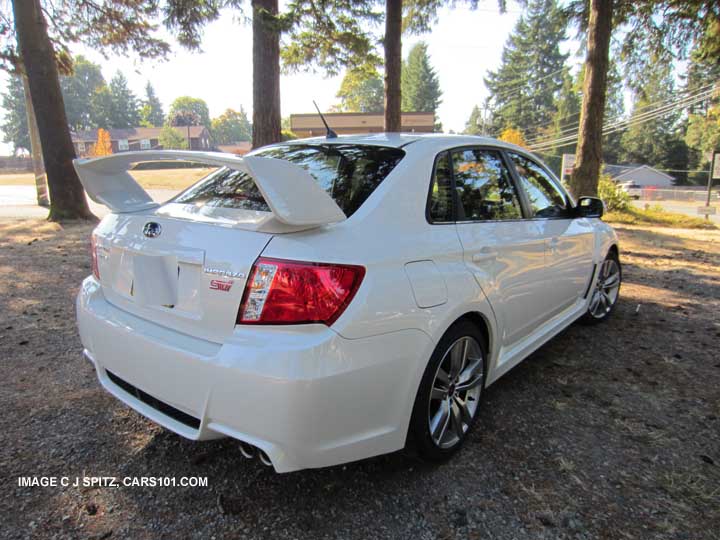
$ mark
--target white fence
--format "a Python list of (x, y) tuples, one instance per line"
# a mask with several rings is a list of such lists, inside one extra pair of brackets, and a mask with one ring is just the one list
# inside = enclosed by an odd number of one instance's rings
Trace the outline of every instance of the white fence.
[[(640, 199), (651, 201), (675, 201), (698, 202), (706, 202), (707, 193), (706, 189), (702, 189), (694, 188), (690, 189), (686, 188), (663, 188), (645, 187), (641, 189)], [(712, 195), (712, 200), (715, 201), (720, 195), (720, 189), (714, 188)]]

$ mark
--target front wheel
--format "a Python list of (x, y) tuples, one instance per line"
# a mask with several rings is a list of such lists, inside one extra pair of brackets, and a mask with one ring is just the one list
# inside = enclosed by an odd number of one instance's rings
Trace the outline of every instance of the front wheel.
[(587, 312), (581, 321), (590, 324), (598, 323), (607, 319), (613, 311), (619, 297), (619, 292), (622, 280), (622, 272), (618, 256), (613, 250), (606, 257), (601, 266), (595, 286), (591, 291)]
[(462, 321), (452, 326), (441, 339), (432, 355), (424, 374), (417, 394), (410, 426), (410, 434), (421, 457), (433, 461), (442, 461), (448, 458), (458, 450), (464, 441), (478, 414), (486, 375), (486, 354), (483, 337), (476, 326), (469, 321)]

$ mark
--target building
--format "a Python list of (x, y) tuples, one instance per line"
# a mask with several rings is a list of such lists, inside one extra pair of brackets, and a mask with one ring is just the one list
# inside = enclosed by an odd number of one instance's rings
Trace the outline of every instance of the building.
[(635, 164), (627, 165), (605, 165), (603, 171), (611, 177), (614, 182), (621, 183), (632, 181), (639, 186), (644, 187), (654, 187), (663, 188), (672, 187), (675, 181), (675, 178), (663, 172), (657, 170), (647, 165)]
[(241, 141), (235, 143), (219, 145), (218, 144), (217, 148), (220, 152), (234, 154), (240, 156), (247, 154), (252, 148), (252, 143), (249, 141)]
[[(158, 140), (164, 127), (135, 127), (124, 129), (109, 129), (113, 153), (142, 150), (163, 149)], [(189, 140), (188, 148), (192, 150), (211, 150), (210, 134), (205, 126), (178, 126), (173, 128), (187, 141)], [(87, 156), (91, 148), (97, 141), (97, 130), (72, 132), (72, 139), (77, 155), (81, 157)]]
[[(338, 135), (345, 134), (378, 133), (384, 131), (384, 113), (325, 113), (324, 116), (328, 124)], [(290, 119), (290, 130), (300, 138), (325, 135), (326, 129), (318, 113), (309, 114), (291, 114)], [(401, 114), (401, 132), (433, 132), (435, 123), (434, 112), (406, 112)]]

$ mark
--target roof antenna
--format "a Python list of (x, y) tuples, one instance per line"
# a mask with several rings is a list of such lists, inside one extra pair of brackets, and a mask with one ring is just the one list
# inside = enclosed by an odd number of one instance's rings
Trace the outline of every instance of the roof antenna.
[(336, 138), (338, 137), (336, 133), (330, 128), (325, 118), (319, 108), (316, 102), (313, 99), (313, 103), (326, 129), (326, 138), (329, 139)]

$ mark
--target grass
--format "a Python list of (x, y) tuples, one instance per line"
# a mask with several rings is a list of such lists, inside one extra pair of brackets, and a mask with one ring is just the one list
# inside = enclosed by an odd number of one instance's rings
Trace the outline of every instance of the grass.
[(665, 211), (659, 206), (655, 205), (647, 209), (642, 209), (631, 206), (624, 210), (618, 210), (607, 212), (604, 217), (605, 222), (634, 225), (642, 225), (696, 229), (717, 229), (717, 226), (710, 221), (703, 218)]
[[(212, 168), (180, 168), (176, 169), (142, 170), (130, 171), (134, 178), (146, 189), (164, 189), (181, 190), (188, 187), (213, 170)], [(10, 174), (0, 175), (0, 185), (34, 185), (34, 176), (30, 173), (23, 173), (21, 174)]]

